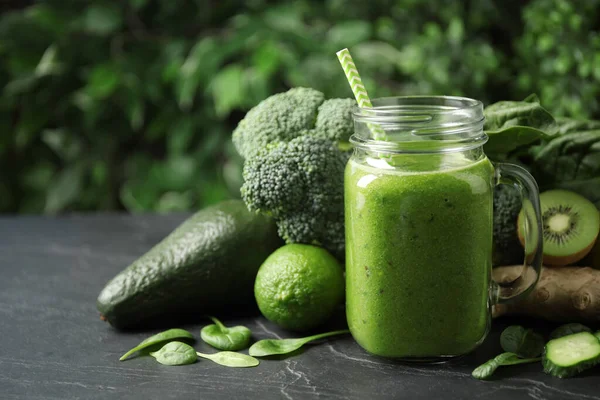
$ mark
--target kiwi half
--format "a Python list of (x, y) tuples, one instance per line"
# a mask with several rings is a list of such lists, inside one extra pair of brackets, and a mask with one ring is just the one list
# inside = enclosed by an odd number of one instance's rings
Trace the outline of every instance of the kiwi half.
[[(564, 190), (551, 190), (540, 194), (543, 232), (543, 263), (549, 265), (562, 266), (574, 263), (585, 257), (595, 244), (600, 228), (600, 217), (595, 205), (585, 198), (576, 193)], [(523, 224), (518, 221), (518, 234), (520, 241), (524, 244)], [(523, 219), (521, 214), (519, 220)]]
[(585, 266), (589, 266), (595, 269), (600, 269), (600, 239), (597, 238), (596, 242), (590, 251), (581, 262), (580, 265)]

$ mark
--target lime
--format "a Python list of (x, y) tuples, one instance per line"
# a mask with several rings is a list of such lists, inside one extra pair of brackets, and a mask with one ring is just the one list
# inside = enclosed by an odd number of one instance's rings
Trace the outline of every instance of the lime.
[(261, 312), (266, 318), (284, 328), (292, 330), (308, 330), (326, 321), (332, 314), (336, 306), (343, 300), (344, 292), (344, 280), (342, 267), (332, 255), (322, 248), (310, 245), (298, 244), (288, 244), (278, 249), (267, 258), (259, 269), (255, 283), (254, 291), (257, 303)]

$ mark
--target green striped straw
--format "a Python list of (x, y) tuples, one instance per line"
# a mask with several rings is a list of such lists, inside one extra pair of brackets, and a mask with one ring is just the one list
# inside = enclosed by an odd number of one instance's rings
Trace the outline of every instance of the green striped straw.
[[(337, 56), (344, 71), (353, 93), (360, 108), (373, 108), (372, 104), (366, 90), (355, 64), (347, 48), (344, 48), (336, 53)], [(386, 140), (387, 138), (385, 132), (380, 125), (369, 123), (367, 124), (373, 135), (374, 139), (379, 140)]]

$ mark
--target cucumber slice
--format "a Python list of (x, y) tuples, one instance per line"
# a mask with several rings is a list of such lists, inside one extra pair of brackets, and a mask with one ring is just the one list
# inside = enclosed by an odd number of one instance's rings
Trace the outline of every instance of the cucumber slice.
[(551, 340), (546, 344), (543, 359), (544, 372), (560, 378), (565, 378), (573, 376), (596, 365), (600, 360), (600, 342), (597, 337), (588, 332), (582, 332), (565, 336), (560, 338)]

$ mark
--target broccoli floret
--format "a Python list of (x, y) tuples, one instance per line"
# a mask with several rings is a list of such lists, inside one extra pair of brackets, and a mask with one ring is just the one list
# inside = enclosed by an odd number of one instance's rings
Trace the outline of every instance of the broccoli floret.
[(322, 246), (342, 260), (344, 251), (344, 225), (343, 178), (345, 165), (348, 159), (348, 153), (340, 150), (335, 142), (316, 135), (314, 131), (302, 131), (299, 136), (288, 142), (276, 142), (270, 144), (245, 162), (243, 174), (245, 181), (241, 189), (242, 197), (250, 210), (271, 215), (277, 222), (280, 236), (288, 243), (304, 243)]
[(285, 92), (274, 95), (264, 100), (248, 112), (244, 118), (233, 132), (232, 140), (237, 150), (242, 157), (249, 158), (265, 147), (269, 143), (277, 141), (288, 141), (300, 135), (303, 130), (313, 129), (316, 121), (318, 108), (324, 101), (324, 94), (314, 89), (298, 87)]
[(303, 243), (321, 245), (341, 260), (344, 256), (344, 225), (343, 176), (345, 165), (350, 155), (348, 141), (353, 129), (352, 110), (355, 103), (352, 99), (333, 99), (325, 101), (323, 93), (307, 88), (296, 88), (267, 98), (249, 112), (233, 133), (233, 141), (238, 151), (245, 159), (243, 177), (242, 196), (249, 209), (272, 216), (277, 222), (280, 236), (288, 243)]
[(521, 207), (521, 198), (517, 188), (507, 185), (503, 185), (496, 188), (494, 192), (493, 204), (494, 216), (493, 220), (494, 262), (495, 265), (509, 265), (522, 263), (524, 259), (524, 252), (519, 240), (517, 230), (517, 220)]
[(346, 99), (330, 99), (325, 101), (319, 108), (315, 127), (318, 133), (317, 134), (334, 141), (341, 142), (348, 142), (353, 132), (354, 128), (352, 114), (357, 103), (352, 99), (348, 98)]

